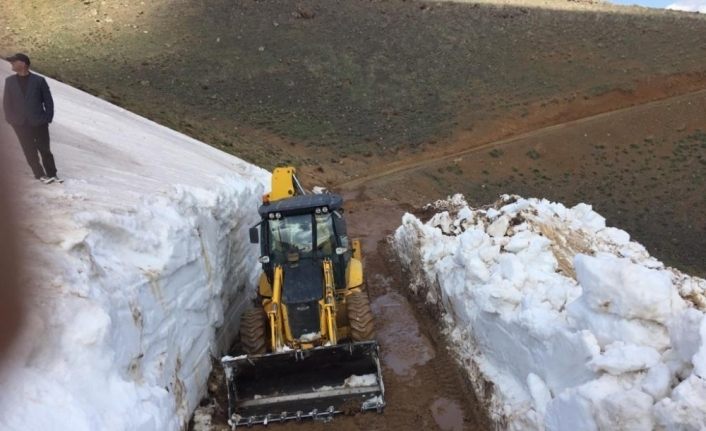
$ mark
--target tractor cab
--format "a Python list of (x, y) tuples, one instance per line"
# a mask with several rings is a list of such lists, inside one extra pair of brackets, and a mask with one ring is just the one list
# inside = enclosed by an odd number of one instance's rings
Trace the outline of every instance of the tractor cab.
[(272, 283), (274, 266), (280, 265), (290, 272), (303, 265), (311, 265), (320, 268), (322, 260), (329, 259), (333, 264), (335, 283), (338, 289), (346, 287), (345, 269), (351, 257), (351, 253), (342, 206), (343, 201), (340, 196), (333, 194), (323, 194), (321, 195), (301, 195), (282, 201), (262, 205), (258, 210), (261, 217), (260, 229), (251, 233), (251, 241), (260, 243), (261, 254), (260, 261), (269, 282)]

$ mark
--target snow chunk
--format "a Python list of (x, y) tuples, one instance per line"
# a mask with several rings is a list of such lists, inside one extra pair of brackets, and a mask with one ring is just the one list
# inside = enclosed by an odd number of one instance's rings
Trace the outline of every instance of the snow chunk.
[(669, 367), (662, 363), (660, 363), (649, 369), (649, 370), (641, 383), (641, 387), (643, 391), (652, 396), (654, 400), (659, 400), (667, 396), (670, 388), (672, 376)]
[[(412, 291), (442, 310), (447, 335), (480, 396), (487, 398), (498, 424), (510, 429), (585, 430), (614, 429), (703, 429), (706, 410), (702, 377), (706, 370), (706, 282), (663, 265), (622, 230), (605, 226), (605, 219), (584, 203), (570, 209), (559, 203), (505, 195), (490, 208), (472, 209), (457, 195), (452, 202), (438, 201), (432, 206), (440, 211), (426, 224), (407, 213), (395, 233), (393, 243), (403, 266), (410, 274)], [(493, 382), (493, 394), (487, 395), (487, 381)]]
[(318, 340), (322, 337), (320, 332), (313, 332), (311, 333), (307, 333), (300, 336), (299, 340), (302, 342), (310, 342)]
[(506, 216), (502, 216), (496, 220), (488, 227), (487, 232), (490, 236), (498, 238), (504, 236), (509, 226), (510, 217)]
[(706, 379), (706, 319), (702, 319), (699, 329), (700, 341), (700, 346), (697, 352), (693, 357), (692, 361), (694, 366), (694, 374), (702, 378), (702, 379)]
[(706, 390), (706, 381), (696, 375), (692, 375), (677, 386), (669, 397), (662, 400), (654, 406), (654, 412), (656, 417), (656, 421), (660, 426), (670, 430), (692, 430), (694, 431), (706, 429)]
[(356, 375), (352, 375), (344, 380), (344, 387), (358, 387), (373, 386), (377, 384), (377, 378), (376, 374), (372, 373), (371, 374), (361, 375), (360, 376)]
[(345, 379), (342, 385), (334, 386), (325, 385), (314, 389), (315, 392), (322, 392), (345, 388), (373, 386), (377, 385), (377, 378), (376, 374), (372, 373), (358, 376), (360, 375), (351, 375)]
[(652, 320), (665, 325), (667, 320), (675, 312), (685, 307), (684, 301), (679, 297), (672, 284), (670, 274), (666, 271), (653, 270), (637, 264), (632, 263), (629, 259), (619, 258), (605, 254), (594, 257), (578, 254), (574, 261), (578, 283), (584, 288), (584, 297), (588, 306), (595, 310), (603, 310), (608, 313), (632, 319)]
[(651, 396), (638, 390), (628, 390), (626, 391), (619, 391), (609, 395), (597, 404), (597, 411), (596, 422), (599, 428), (607, 430), (611, 429), (640, 430), (651, 431), (654, 427), (653, 419), (650, 414), (646, 414), (652, 408), (653, 400)]
[(703, 328), (704, 314), (692, 308), (690, 308), (673, 316), (668, 325), (669, 329), (670, 342), (678, 356), (685, 362), (689, 362), (699, 349), (699, 347), (702, 343), (702, 338), (700, 331), (696, 331), (695, 328)]
[(542, 418), (545, 415), (546, 407), (552, 398), (551, 393), (543, 380), (534, 373), (530, 373), (527, 377), (527, 385), (533, 401), (534, 408)]
[(605, 371), (614, 375), (647, 369), (657, 364), (660, 359), (660, 354), (653, 348), (644, 346), (628, 345), (618, 341), (607, 346), (605, 352), (592, 360), (587, 364), (595, 371)]

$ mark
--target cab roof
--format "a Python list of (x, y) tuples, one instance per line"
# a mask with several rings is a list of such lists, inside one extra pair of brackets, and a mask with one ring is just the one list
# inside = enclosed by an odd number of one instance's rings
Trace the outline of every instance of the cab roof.
[(309, 213), (313, 213), (316, 208), (327, 207), (329, 211), (334, 211), (340, 209), (343, 204), (343, 200), (340, 195), (327, 193), (325, 194), (315, 194), (299, 195), (292, 197), (261, 205), (258, 210), (259, 213), (262, 218), (267, 218), (269, 213), (275, 213), (279, 212), (283, 216)]

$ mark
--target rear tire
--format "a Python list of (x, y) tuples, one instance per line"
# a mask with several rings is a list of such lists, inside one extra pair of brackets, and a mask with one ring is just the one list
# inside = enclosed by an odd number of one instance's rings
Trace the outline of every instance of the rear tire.
[(375, 333), (374, 324), (374, 320), (369, 301), (368, 296), (366, 292), (354, 292), (346, 297), (347, 312), (350, 328), (350, 333), (352, 341), (364, 341), (374, 339)]
[(262, 308), (247, 309), (241, 317), (240, 336), (242, 346), (245, 353), (249, 355), (256, 354), (262, 354), (266, 353), (266, 317)]

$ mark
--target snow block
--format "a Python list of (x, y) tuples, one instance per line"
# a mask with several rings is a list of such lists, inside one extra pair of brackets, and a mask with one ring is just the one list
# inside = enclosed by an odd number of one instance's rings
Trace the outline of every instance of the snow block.
[[(211, 355), (219, 355), (234, 338), (238, 327), (223, 328), (238, 316), (254, 292), (258, 272), (257, 249), (248, 242), (248, 228), (258, 221), (257, 208), (270, 176), (267, 172), (197, 141), (49, 78), (57, 113), (51, 126), (52, 144), (64, 185), (39, 186), (32, 178), (17, 144), (10, 147), (27, 217), (22, 222), (21, 236), (32, 259), (32, 292), (28, 296), (29, 322), (10, 362), (0, 378), (0, 430), (183, 430), (206, 390), (206, 382), (211, 370)], [(10, 75), (9, 65), (0, 61), (0, 76)]]
[[(705, 281), (666, 267), (622, 230), (605, 226), (605, 219), (583, 203), (569, 209), (559, 203), (505, 195), (491, 208), (475, 209), (464, 205), (465, 199), (457, 195), (449, 202), (437, 201), (433, 206), (444, 211), (437, 224), (423, 223), (408, 213), (394, 235), (393, 243), (403, 265), (413, 281), (413, 291), (442, 308), (450, 346), (455, 349), (479, 397), (485, 396), (486, 381), (493, 382), (493, 393), (487, 399), (498, 425), (508, 429), (587, 430), (614, 429), (649, 430), (659, 427), (666, 429), (704, 429), (706, 413), (703, 377), (706, 372), (706, 320), (704, 314)], [(464, 230), (453, 229), (462, 222)]]

